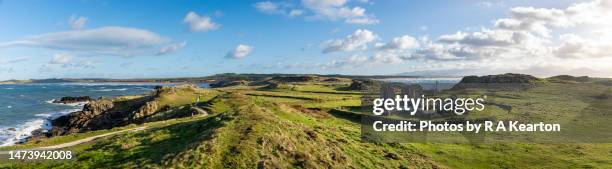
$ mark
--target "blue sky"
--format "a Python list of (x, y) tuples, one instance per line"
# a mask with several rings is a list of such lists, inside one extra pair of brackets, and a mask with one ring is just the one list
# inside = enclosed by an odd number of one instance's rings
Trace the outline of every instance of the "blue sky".
[(447, 75), (452, 76), (509, 72), (529, 73), (541, 76), (564, 74), (612, 76), (610, 45), (604, 43), (610, 39), (610, 24), (603, 22), (610, 17), (608, 3), (597, 1), (496, 1), (433, 1), (429, 2), (394, 0), (319, 0), (230, 1), (212, 0), (186, 1), (136, 0), (28, 1), (0, 0), (0, 80), (40, 78), (130, 78), (201, 76), (227, 72), (248, 73), (387, 74), (409, 73), (419, 75)]

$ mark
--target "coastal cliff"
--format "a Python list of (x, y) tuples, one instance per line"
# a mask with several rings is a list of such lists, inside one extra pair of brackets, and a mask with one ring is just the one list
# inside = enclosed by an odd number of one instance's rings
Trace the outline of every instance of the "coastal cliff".
[[(150, 118), (161, 112), (173, 112), (175, 108), (167, 102), (168, 98), (175, 99), (176, 95), (185, 93), (188, 91), (192, 93), (199, 92), (201, 89), (193, 85), (183, 85), (181, 86), (172, 87), (162, 86), (156, 87), (154, 91), (146, 95), (142, 96), (121, 97), (112, 99), (104, 98), (93, 100), (84, 105), (83, 109), (58, 118), (52, 121), (52, 129), (49, 135), (54, 136), (63, 135), (80, 132), (92, 131), (104, 129), (109, 129), (114, 127), (123, 126), (134, 123), (141, 123), (147, 121), (154, 121)], [(156, 117), (155, 120), (164, 120), (165, 118)], [(192, 112), (180, 112), (183, 114), (193, 114)], [(186, 98), (194, 100), (197, 98)], [(196, 112), (195, 114), (201, 114), (200, 112)]]
[(463, 77), (459, 83), (453, 86), (452, 90), (456, 90), (470, 88), (492, 88), (515, 89), (524, 89), (529, 88), (534, 86), (540, 79), (531, 75), (521, 74), (508, 73), (504, 74), (495, 75), (479, 76), (467, 76)]

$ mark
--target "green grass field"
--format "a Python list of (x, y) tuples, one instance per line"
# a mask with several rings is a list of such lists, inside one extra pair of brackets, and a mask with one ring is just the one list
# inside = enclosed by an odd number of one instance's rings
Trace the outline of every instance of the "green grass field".
[[(196, 96), (205, 96), (198, 105), (209, 111), (208, 116), (190, 117), (126, 126), (112, 131), (148, 125), (145, 131), (126, 133), (101, 139), (72, 148), (76, 155), (76, 160), (56, 162), (49, 161), (37, 162), (8, 162), (0, 164), (0, 168), (612, 168), (612, 143), (577, 143), (573, 144), (519, 143), (448, 144), (438, 143), (369, 143), (361, 141), (360, 126), (354, 119), (359, 115), (353, 107), (361, 105), (359, 92), (342, 90), (350, 84), (343, 82), (317, 82), (313, 83), (287, 83), (273, 89), (258, 89), (262, 86), (245, 86), (215, 89), (185, 90), (161, 97), (160, 102), (175, 108), (194, 104)], [(445, 94), (477, 95), (484, 94), (494, 98), (484, 113), (503, 119), (556, 120), (573, 120), (579, 118), (591, 120), (602, 120), (601, 116), (610, 116), (612, 100), (609, 96), (610, 86), (591, 83), (572, 83), (542, 82), (537, 87), (516, 92), (476, 90)], [(51, 138), (40, 142), (2, 148), (4, 150), (51, 145), (109, 132), (104, 130)], [(511, 114), (496, 105), (512, 105)], [(602, 132), (578, 127), (576, 131)], [(478, 118), (478, 113), (470, 114), (467, 118)]]

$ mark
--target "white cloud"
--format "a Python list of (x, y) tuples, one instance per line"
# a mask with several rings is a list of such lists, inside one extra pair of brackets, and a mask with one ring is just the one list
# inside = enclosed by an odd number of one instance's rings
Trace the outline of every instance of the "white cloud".
[(558, 28), (563, 28), (580, 26), (582, 24), (592, 24), (599, 25), (608, 23), (609, 27), (609, 20), (612, 19), (612, 6), (610, 1), (600, 0), (595, 0), (595, 1), (571, 4), (567, 9), (544, 8), (524, 7), (515, 7), (511, 9), (511, 17), (507, 18), (497, 19), (495, 26), (497, 28), (518, 31), (527, 31), (542, 36), (549, 37), (551, 29)]
[[(468, 33), (460, 32), (453, 34), (441, 35), (436, 43), (442, 44), (430, 45), (431, 49), (424, 49), (414, 54), (434, 58), (462, 58), (468, 56), (472, 58), (490, 58), (494, 57), (503, 58), (513, 57), (518, 58), (541, 58), (550, 57), (573, 58), (587, 58), (612, 57), (612, 52), (607, 52), (612, 45), (607, 45), (612, 37), (592, 36), (588, 38), (571, 33), (559, 36), (559, 39), (554, 39), (554, 34), (561, 32), (585, 32), (575, 30), (591, 30), (595, 28), (608, 28), (612, 26), (609, 22), (612, 18), (612, 2), (595, 0), (590, 2), (576, 3), (564, 9), (524, 7), (515, 7), (510, 9), (511, 17), (498, 19), (490, 29), (484, 28), (480, 31)], [(439, 55), (438, 57), (431, 56), (434, 54)]]
[(269, 13), (281, 13), (283, 12), (276, 3), (275, 3), (268, 1), (262, 1), (264, 2), (259, 2), (254, 5), (256, 9), (257, 9), (262, 12)]
[[(610, 65), (612, 61), (612, 22), (612, 1), (604, 1), (596, 0), (589, 2), (580, 2), (573, 4), (566, 8), (549, 8), (517, 7), (511, 8), (509, 17), (497, 19), (490, 27), (484, 27), (475, 31), (457, 31), (456, 33), (442, 34), (433, 39), (426, 36), (422, 37), (418, 40), (409, 36), (397, 37), (386, 43), (377, 42), (374, 46), (379, 50), (350, 52), (353, 56), (340, 58), (319, 65), (325, 68), (341, 68), (376, 69), (387, 71), (386, 66), (393, 64), (413, 63), (405, 66), (408, 71), (441, 71), (446, 74), (453, 73), (457, 75), (468, 75), (476, 73), (491, 74), (510, 72), (525, 73), (541, 76), (547, 76), (563, 74), (586, 75), (612, 77), (612, 69)], [(367, 48), (368, 43), (375, 42), (377, 38), (368, 41), (354, 33), (343, 39), (330, 40), (325, 42), (324, 53), (339, 51), (353, 51)], [(312, 6), (328, 6), (338, 8), (345, 5), (346, 1), (339, 0), (321, 2)]]
[(213, 30), (216, 30), (221, 27), (221, 25), (213, 22), (211, 18), (207, 16), (201, 16), (196, 13), (192, 11), (187, 14), (183, 20), (183, 22), (189, 24), (189, 30), (192, 32), (201, 32)]
[(393, 64), (396, 64), (403, 63), (404, 59), (405, 56), (403, 56), (400, 54), (393, 52), (378, 52), (377, 54), (376, 52), (372, 58), (373, 63)]
[(376, 24), (380, 21), (373, 16), (368, 14), (367, 15), (365, 9), (358, 6), (354, 7), (350, 7), (346, 6), (347, 0), (302, 0), (302, 4), (304, 8), (308, 9), (314, 13), (312, 17), (321, 19), (334, 20), (343, 19), (346, 23), (357, 24)]
[(48, 63), (48, 65), (43, 65), (44, 68), (52, 69), (53, 65), (59, 65), (63, 68), (94, 68), (94, 65), (92, 61), (82, 60), (75, 60), (71, 55), (64, 53), (58, 53), (60, 54), (55, 54)]
[(325, 64), (320, 64), (316, 66), (319, 67), (326, 69), (333, 68), (338, 68), (359, 66), (366, 64), (367, 64), (370, 59), (367, 56), (354, 55), (347, 57), (343, 57), (337, 60), (334, 60), (329, 63)]
[(404, 35), (404, 36), (394, 38), (389, 42), (385, 44), (381, 44), (377, 45), (377, 48), (383, 50), (404, 50), (417, 48), (419, 47), (419, 43), (417, 39), (408, 35)]
[(63, 54), (55, 54), (49, 62), (49, 64), (67, 64), (71, 62), (72, 61), (72, 57), (70, 55), (61, 53)]
[(68, 22), (72, 29), (77, 30), (79, 30), (85, 27), (85, 25), (88, 20), (88, 18), (86, 17), (73, 15), (69, 18)]
[(314, 67), (325, 69), (342, 69), (346, 68), (351, 69), (356, 69), (354, 68), (360, 69), (368, 67), (374, 67), (382, 65), (403, 63), (404, 61), (401, 55), (398, 55), (398, 53), (392, 52), (379, 52), (370, 57), (362, 55), (357, 54), (346, 57), (342, 57), (338, 59), (333, 60), (330, 62), (321, 64), (309, 65), (301, 65), (305, 68)]
[(484, 29), (482, 31), (469, 33), (458, 32), (454, 34), (447, 35), (443, 35), (438, 38), (439, 42), (448, 43), (458, 43), (467, 45), (478, 46), (505, 46), (509, 45), (518, 44), (524, 41), (527, 35), (523, 32), (504, 31)]
[(555, 48), (554, 52), (555, 56), (566, 58), (593, 58), (608, 57), (612, 57), (612, 45), (607, 41), (602, 43), (591, 40), (585, 39), (574, 34), (562, 34), (558, 39), (562, 42), (559, 46)]
[(8, 60), (0, 60), (0, 64), (10, 64), (24, 62), (30, 60), (30, 58), (28, 57), (17, 57), (19, 58), (15, 58)]
[(270, 14), (281, 14), (293, 17), (304, 15), (308, 12), (308, 13), (312, 14), (305, 17), (311, 19), (328, 20), (335, 21), (340, 20), (350, 24), (378, 24), (379, 20), (371, 14), (367, 14), (365, 8), (358, 6), (351, 7), (347, 6), (347, 0), (301, 0), (299, 4), (294, 4), (289, 1), (287, 2), (279, 2), (263, 1), (254, 4), (254, 7), (259, 11)]
[(21, 40), (0, 43), (0, 48), (17, 47), (34, 47), (70, 51), (78, 51), (99, 54), (103, 54), (129, 56), (143, 53), (144, 52), (152, 47), (164, 44), (169, 40), (155, 33), (142, 29), (122, 27), (101, 27), (101, 28), (82, 30), (78, 30), (50, 33), (27, 37)]
[(77, 62), (71, 62), (64, 64), (61, 65), (62, 68), (77, 69), (83, 69), (87, 68), (91, 69), (95, 68), (94, 63), (91, 61), (81, 61)]
[(405, 58), (410, 59), (434, 60), (442, 61), (445, 60), (457, 60), (469, 58), (477, 58), (481, 55), (477, 51), (470, 47), (456, 44), (450, 45), (441, 44), (432, 42), (427, 42), (423, 47), (417, 50), (408, 57)]
[(163, 55), (171, 53), (181, 49), (185, 47), (187, 43), (185, 42), (181, 42), (183, 43), (177, 43), (168, 45), (161, 48), (160, 47), (160, 51), (155, 55)]
[(247, 45), (239, 44), (236, 48), (228, 52), (225, 57), (228, 58), (236, 59), (240, 59), (244, 58), (252, 52), (253, 48), (252, 46)]
[(258, 2), (253, 5), (258, 11), (268, 14), (278, 14), (285, 15), (289, 17), (294, 17), (301, 16), (305, 11), (301, 9), (297, 8), (292, 4), (288, 2), (279, 2), (265, 1), (261, 1), (263, 2)]
[(337, 39), (329, 40), (323, 43), (324, 47), (325, 46), (322, 52), (324, 53), (328, 53), (340, 51), (351, 51), (361, 49), (365, 49), (367, 48), (367, 44), (373, 41), (377, 38), (377, 35), (370, 31), (365, 29), (357, 29), (353, 34), (349, 35), (343, 39)]

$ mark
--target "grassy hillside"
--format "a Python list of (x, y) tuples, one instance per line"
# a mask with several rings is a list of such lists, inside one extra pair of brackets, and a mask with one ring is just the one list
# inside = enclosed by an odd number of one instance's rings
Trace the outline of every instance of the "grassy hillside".
[[(55, 162), (0, 163), (0, 167), (17, 168), (240, 168), (612, 168), (612, 144), (565, 144), (487, 143), (475, 145), (463, 144), (403, 143), (365, 143), (360, 140), (360, 126), (357, 122), (359, 115), (354, 107), (360, 105), (360, 92), (345, 90), (350, 83), (345, 81), (333, 82), (316, 81), (284, 83), (272, 88), (263, 86), (237, 86), (225, 88), (178, 91), (159, 100), (162, 104), (171, 106), (171, 110), (180, 111), (183, 106), (196, 106), (206, 110), (210, 114), (127, 126), (121, 129), (148, 126), (146, 130), (113, 136), (71, 148), (77, 155), (76, 160)], [(512, 106), (511, 114), (498, 106), (490, 106), (489, 113), (509, 118), (536, 118), (541, 119), (564, 118), (571, 119), (573, 114), (562, 114), (569, 111), (578, 111), (586, 104), (600, 105), (583, 113), (610, 113), (610, 103), (605, 91), (611, 87), (599, 84), (542, 82), (537, 87), (521, 92), (492, 92), (484, 90), (473, 90), (455, 91), (467, 95), (487, 94), (495, 96), (494, 104)], [(4, 149), (54, 144), (108, 131), (95, 131), (64, 136)], [(531, 97), (536, 104), (525, 104), (523, 100)], [(578, 102), (562, 99), (565, 97), (579, 98)], [(200, 103), (194, 103), (199, 95), (205, 95)]]

